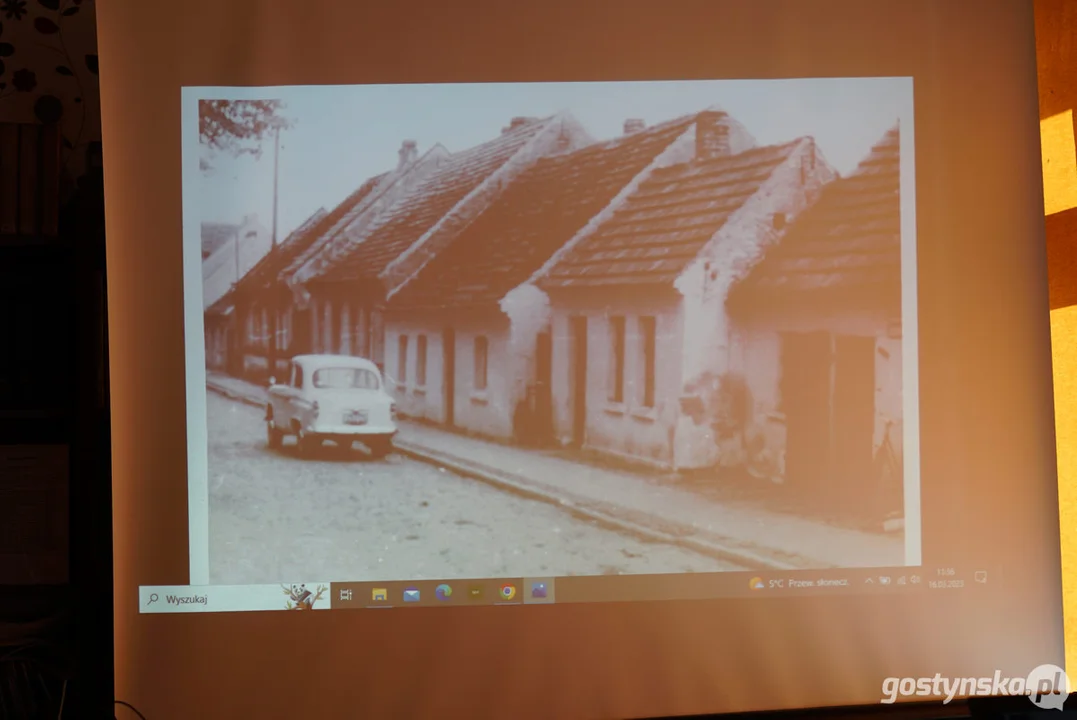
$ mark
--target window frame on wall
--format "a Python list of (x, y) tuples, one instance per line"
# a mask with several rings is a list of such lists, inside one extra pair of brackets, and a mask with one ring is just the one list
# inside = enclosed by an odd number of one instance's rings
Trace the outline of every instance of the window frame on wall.
[(351, 318), (352, 308), (350, 303), (342, 303), (339, 312), (340, 340), (340, 353), (344, 355), (351, 355), (353, 351), (352, 348), (352, 325)]
[(489, 343), (488, 338), (484, 335), (478, 335), (474, 338), (473, 345), (473, 390), (481, 392), (487, 391), (488, 386), (488, 373)]
[(397, 373), (396, 384), (403, 386), (407, 384), (408, 354), (409, 336), (403, 333), (398, 336), (397, 349)]
[(607, 401), (618, 406), (625, 403), (626, 338), (627, 334), (627, 326), (626, 317), (622, 315), (608, 317), (609, 335), (610, 370), (608, 382)]
[(425, 387), (427, 383), (427, 363), (428, 343), (426, 334), (419, 334), (416, 338), (416, 366), (415, 381), (417, 387)]
[(656, 360), (657, 352), (657, 316), (639, 316), (638, 321), (639, 325), (641, 382), (640, 403), (641, 407), (649, 410), (655, 408), (656, 404), (657, 366)]

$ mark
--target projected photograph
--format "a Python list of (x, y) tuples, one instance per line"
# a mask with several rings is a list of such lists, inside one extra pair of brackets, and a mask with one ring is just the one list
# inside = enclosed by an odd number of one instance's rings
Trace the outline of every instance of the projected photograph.
[(915, 565), (920, 563), (912, 82), (909, 78), (830, 79), (183, 89), (184, 241), (192, 584), (263, 584), (304, 576), (344, 581), (646, 574)]

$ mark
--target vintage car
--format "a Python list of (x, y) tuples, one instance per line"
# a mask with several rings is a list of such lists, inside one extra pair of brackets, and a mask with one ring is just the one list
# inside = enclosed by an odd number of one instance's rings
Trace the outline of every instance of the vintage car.
[(291, 359), (290, 375), (284, 383), (270, 377), (266, 410), (267, 442), (270, 448), (280, 448), (285, 435), (295, 435), (300, 454), (308, 454), (328, 439), (343, 447), (350, 447), (357, 441), (363, 444), (374, 458), (382, 458), (391, 452), (393, 438), (397, 433), (395, 403), (384, 387), (382, 374), (373, 362), (358, 357), (333, 355), (301, 355)]

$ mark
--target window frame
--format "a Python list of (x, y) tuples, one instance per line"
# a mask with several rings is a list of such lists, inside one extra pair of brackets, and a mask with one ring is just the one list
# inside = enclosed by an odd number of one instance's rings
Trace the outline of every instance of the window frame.
[(402, 333), (398, 335), (397, 344), (397, 376), (396, 381), (398, 385), (407, 385), (407, 379), (409, 342), (409, 336)]
[(640, 403), (641, 407), (650, 410), (656, 407), (657, 384), (657, 316), (641, 316), (638, 318), (641, 358), (641, 392)]
[(607, 401), (612, 404), (621, 405), (625, 403), (626, 334), (627, 328), (626, 317), (622, 315), (608, 317), (609, 337), (609, 351), (611, 363), (609, 379), (609, 386), (607, 390)]
[(426, 334), (419, 334), (416, 338), (416, 363), (415, 382), (418, 387), (425, 387), (427, 383), (427, 366), (428, 342)]
[(473, 346), (473, 374), (472, 383), (474, 391), (485, 392), (488, 387), (489, 347), (489, 339), (484, 335), (478, 335), (474, 337)]

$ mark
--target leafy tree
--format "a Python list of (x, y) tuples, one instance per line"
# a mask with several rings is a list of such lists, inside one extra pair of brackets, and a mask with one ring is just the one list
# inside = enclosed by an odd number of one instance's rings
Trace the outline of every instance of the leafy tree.
[[(280, 100), (199, 100), (199, 124), (200, 142), (211, 154), (224, 153), (237, 157), (247, 153), (259, 159), (264, 149), (263, 142), (279, 129), (286, 129), (293, 126), (293, 121), (282, 114), (286, 104)], [(212, 169), (208, 159), (203, 157), (200, 164), (203, 170)]]

